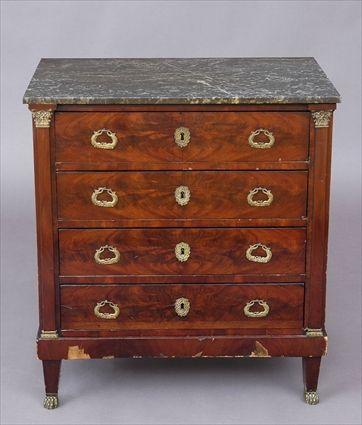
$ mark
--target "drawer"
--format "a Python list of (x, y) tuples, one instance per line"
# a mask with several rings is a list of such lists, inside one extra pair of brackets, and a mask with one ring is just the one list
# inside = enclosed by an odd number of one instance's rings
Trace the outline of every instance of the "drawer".
[(249, 228), (245, 229), (229, 228), (212, 229), (208, 228), (202, 229), (186, 228), (188, 229), (84, 229), (60, 229), (59, 234), (60, 258), (60, 275), (66, 276), (121, 275), (168, 275), (253, 274), (300, 274), (305, 272), (305, 252), (306, 230), (302, 228)]
[(134, 163), (157, 162), (177, 162), (182, 160), (182, 154), (181, 150), (174, 140), (175, 129), (179, 127), (179, 113), (157, 113), (149, 112), (145, 113), (99, 112), (77, 112), (55, 113), (56, 161), (62, 162), (96, 163), (103, 162), (129, 162)]
[(139, 163), (144, 165), (148, 163), (191, 162), (242, 162), (246, 161), (259, 162), (305, 161), (308, 156), (309, 128), (309, 113), (303, 112), (124, 112), (56, 112), (55, 117), (56, 161), (61, 162), (96, 164), (100, 162), (107, 163)]
[(291, 284), (235, 285), (231, 284), (215, 285), (156, 285), (108, 286), (104, 285), (84, 286), (61, 286), (61, 326), (63, 330), (99, 330), (156, 329), (228, 328), (301, 328), (303, 319), (303, 299), (304, 289), (302, 284)]
[(306, 215), (307, 173), (302, 171), (280, 172), (260, 172), (256, 171), (244, 172), (199, 171), (199, 172), (113, 172), (82, 173), (70, 172), (57, 173), (58, 214), (60, 220), (110, 220), (131, 219), (135, 220), (170, 219), (217, 219), (300, 218)]

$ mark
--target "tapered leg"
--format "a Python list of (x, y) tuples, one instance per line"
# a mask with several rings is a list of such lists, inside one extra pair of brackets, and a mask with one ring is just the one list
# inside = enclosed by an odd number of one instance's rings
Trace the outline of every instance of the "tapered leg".
[(48, 409), (55, 409), (58, 405), (58, 387), (60, 374), (61, 360), (42, 360), (45, 386), (45, 393), (46, 393), (44, 401), (44, 407)]
[(304, 394), (306, 403), (314, 405), (319, 403), (319, 397), (317, 391), (319, 373), (320, 369), (321, 357), (303, 357), (303, 371), (305, 390)]

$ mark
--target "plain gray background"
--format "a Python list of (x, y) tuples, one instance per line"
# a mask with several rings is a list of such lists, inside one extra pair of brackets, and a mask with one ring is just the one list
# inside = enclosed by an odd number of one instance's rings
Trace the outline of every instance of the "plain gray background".
[[(361, 424), (361, 222), (361, 3), (349, 1), (251, 2), (200, 2), (10, 1), (1, 3), (2, 15), (1, 65), (2, 73), (2, 127), (2, 265), (2, 424)], [(314, 56), (340, 91), (343, 101), (335, 114), (328, 279), (327, 328), (330, 340), (329, 355), (323, 359), (319, 386), (321, 402), (318, 406), (306, 406), (302, 400), (301, 359), (191, 360), (122, 360), (63, 362), (60, 387), (61, 407), (51, 412), (42, 408), (43, 388), (41, 364), (36, 358), (34, 341), (37, 328), (36, 250), (35, 240), (31, 116), (26, 106), (22, 105), (22, 95), (40, 57), (207, 57), (211, 56)]]

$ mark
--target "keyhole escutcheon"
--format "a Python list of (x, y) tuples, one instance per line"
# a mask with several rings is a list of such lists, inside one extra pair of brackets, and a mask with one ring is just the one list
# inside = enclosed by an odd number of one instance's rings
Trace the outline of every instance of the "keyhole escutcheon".
[(185, 127), (180, 127), (176, 129), (174, 133), (174, 139), (176, 144), (181, 148), (182, 148), (186, 147), (189, 143), (191, 138), (189, 129)]
[(176, 202), (181, 206), (184, 206), (188, 204), (190, 200), (191, 194), (190, 189), (186, 186), (180, 186), (175, 189), (175, 193), (174, 194)]
[(178, 261), (182, 262), (186, 262), (189, 258), (191, 253), (191, 250), (190, 245), (184, 242), (179, 242), (175, 247), (175, 255)]
[(181, 298), (176, 299), (174, 306), (176, 314), (180, 317), (185, 317), (188, 315), (191, 306), (190, 301), (188, 298), (181, 297)]

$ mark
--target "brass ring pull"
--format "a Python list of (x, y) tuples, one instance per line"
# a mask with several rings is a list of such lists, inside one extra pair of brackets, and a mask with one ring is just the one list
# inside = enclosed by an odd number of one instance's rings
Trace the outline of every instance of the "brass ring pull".
[[(120, 259), (120, 253), (117, 248), (114, 247), (109, 245), (105, 245), (96, 250), (95, 254), (94, 255), (95, 262), (98, 264), (104, 265), (108, 265), (118, 263)], [(113, 257), (101, 258), (101, 254), (106, 250), (110, 251), (109, 252), (113, 253)]]
[(174, 133), (174, 138), (175, 142), (180, 148), (184, 148), (185, 147), (189, 144), (190, 140), (190, 131), (188, 128), (184, 127), (180, 127), (176, 129)]
[[(101, 207), (110, 208), (115, 206), (118, 202), (118, 197), (116, 193), (110, 189), (105, 187), (101, 187), (99, 188), (94, 190), (91, 197), (92, 203), (97, 206)], [(97, 196), (105, 192), (112, 198), (110, 201), (103, 200), (99, 200)]]
[(189, 299), (185, 298), (177, 298), (175, 302), (175, 310), (176, 314), (180, 317), (186, 317), (190, 310), (190, 303)]
[(188, 204), (189, 201), (191, 196), (191, 193), (188, 187), (186, 186), (180, 186), (176, 188), (175, 193), (175, 197), (176, 201), (180, 206), (184, 206)]
[[(245, 316), (249, 317), (256, 318), (266, 317), (269, 313), (270, 309), (268, 304), (265, 301), (257, 299), (256, 300), (252, 300), (247, 303), (244, 308), (244, 312)], [(251, 311), (251, 309), (256, 304), (262, 307), (263, 309), (259, 311)]]
[[(105, 149), (109, 150), (110, 149), (114, 149), (118, 142), (118, 140), (116, 134), (106, 129), (99, 129), (101, 130), (94, 131), (94, 132), (91, 138), (91, 144), (96, 148), (101, 149)], [(106, 133), (106, 134), (111, 140), (111, 142), (101, 142), (97, 141), (98, 137), (104, 133)]]
[(183, 242), (179, 242), (175, 247), (175, 254), (178, 261), (182, 262), (186, 262), (189, 258), (191, 252), (191, 248), (190, 247), (187, 243)]
[[(265, 188), (259, 187), (258, 187), (251, 190), (250, 191), (247, 197), (248, 204), (251, 206), (262, 207), (270, 206), (273, 201), (273, 195), (271, 191)], [(254, 195), (258, 194), (260, 192), (267, 196), (267, 199), (263, 200), (255, 200), (253, 199)]]
[[(268, 130), (264, 129), (260, 129), (253, 131), (250, 135), (248, 139), (249, 145), (254, 148), (263, 149), (271, 148), (274, 144), (275, 143), (275, 139), (273, 133)], [(268, 138), (268, 142), (258, 142), (254, 141), (254, 138), (260, 134), (261, 133), (262, 133)]]
[[(272, 249), (260, 243), (256, 244), (252, 245), (247, 249), (246, 254), (246, 258), (250, 261), (260, 263), (267, 263), (271, 260), (272, 256)], [(260, 247), (266, 254), (266, 256), (260, 256), (252, 255), (253, 252)]]
[[(98, 302), (94, 308), (94, 313), (96, 317), (109, 320), (111, 319), (115, 319), (119, 316), (120, 310), (117, 304), (114, 304), (114, 303), (107, 300), (103, 300), (105, 301)], [(100, 309), (105, 306), (106, 305), (113, 309), (113, 313), (101, 312)]]

